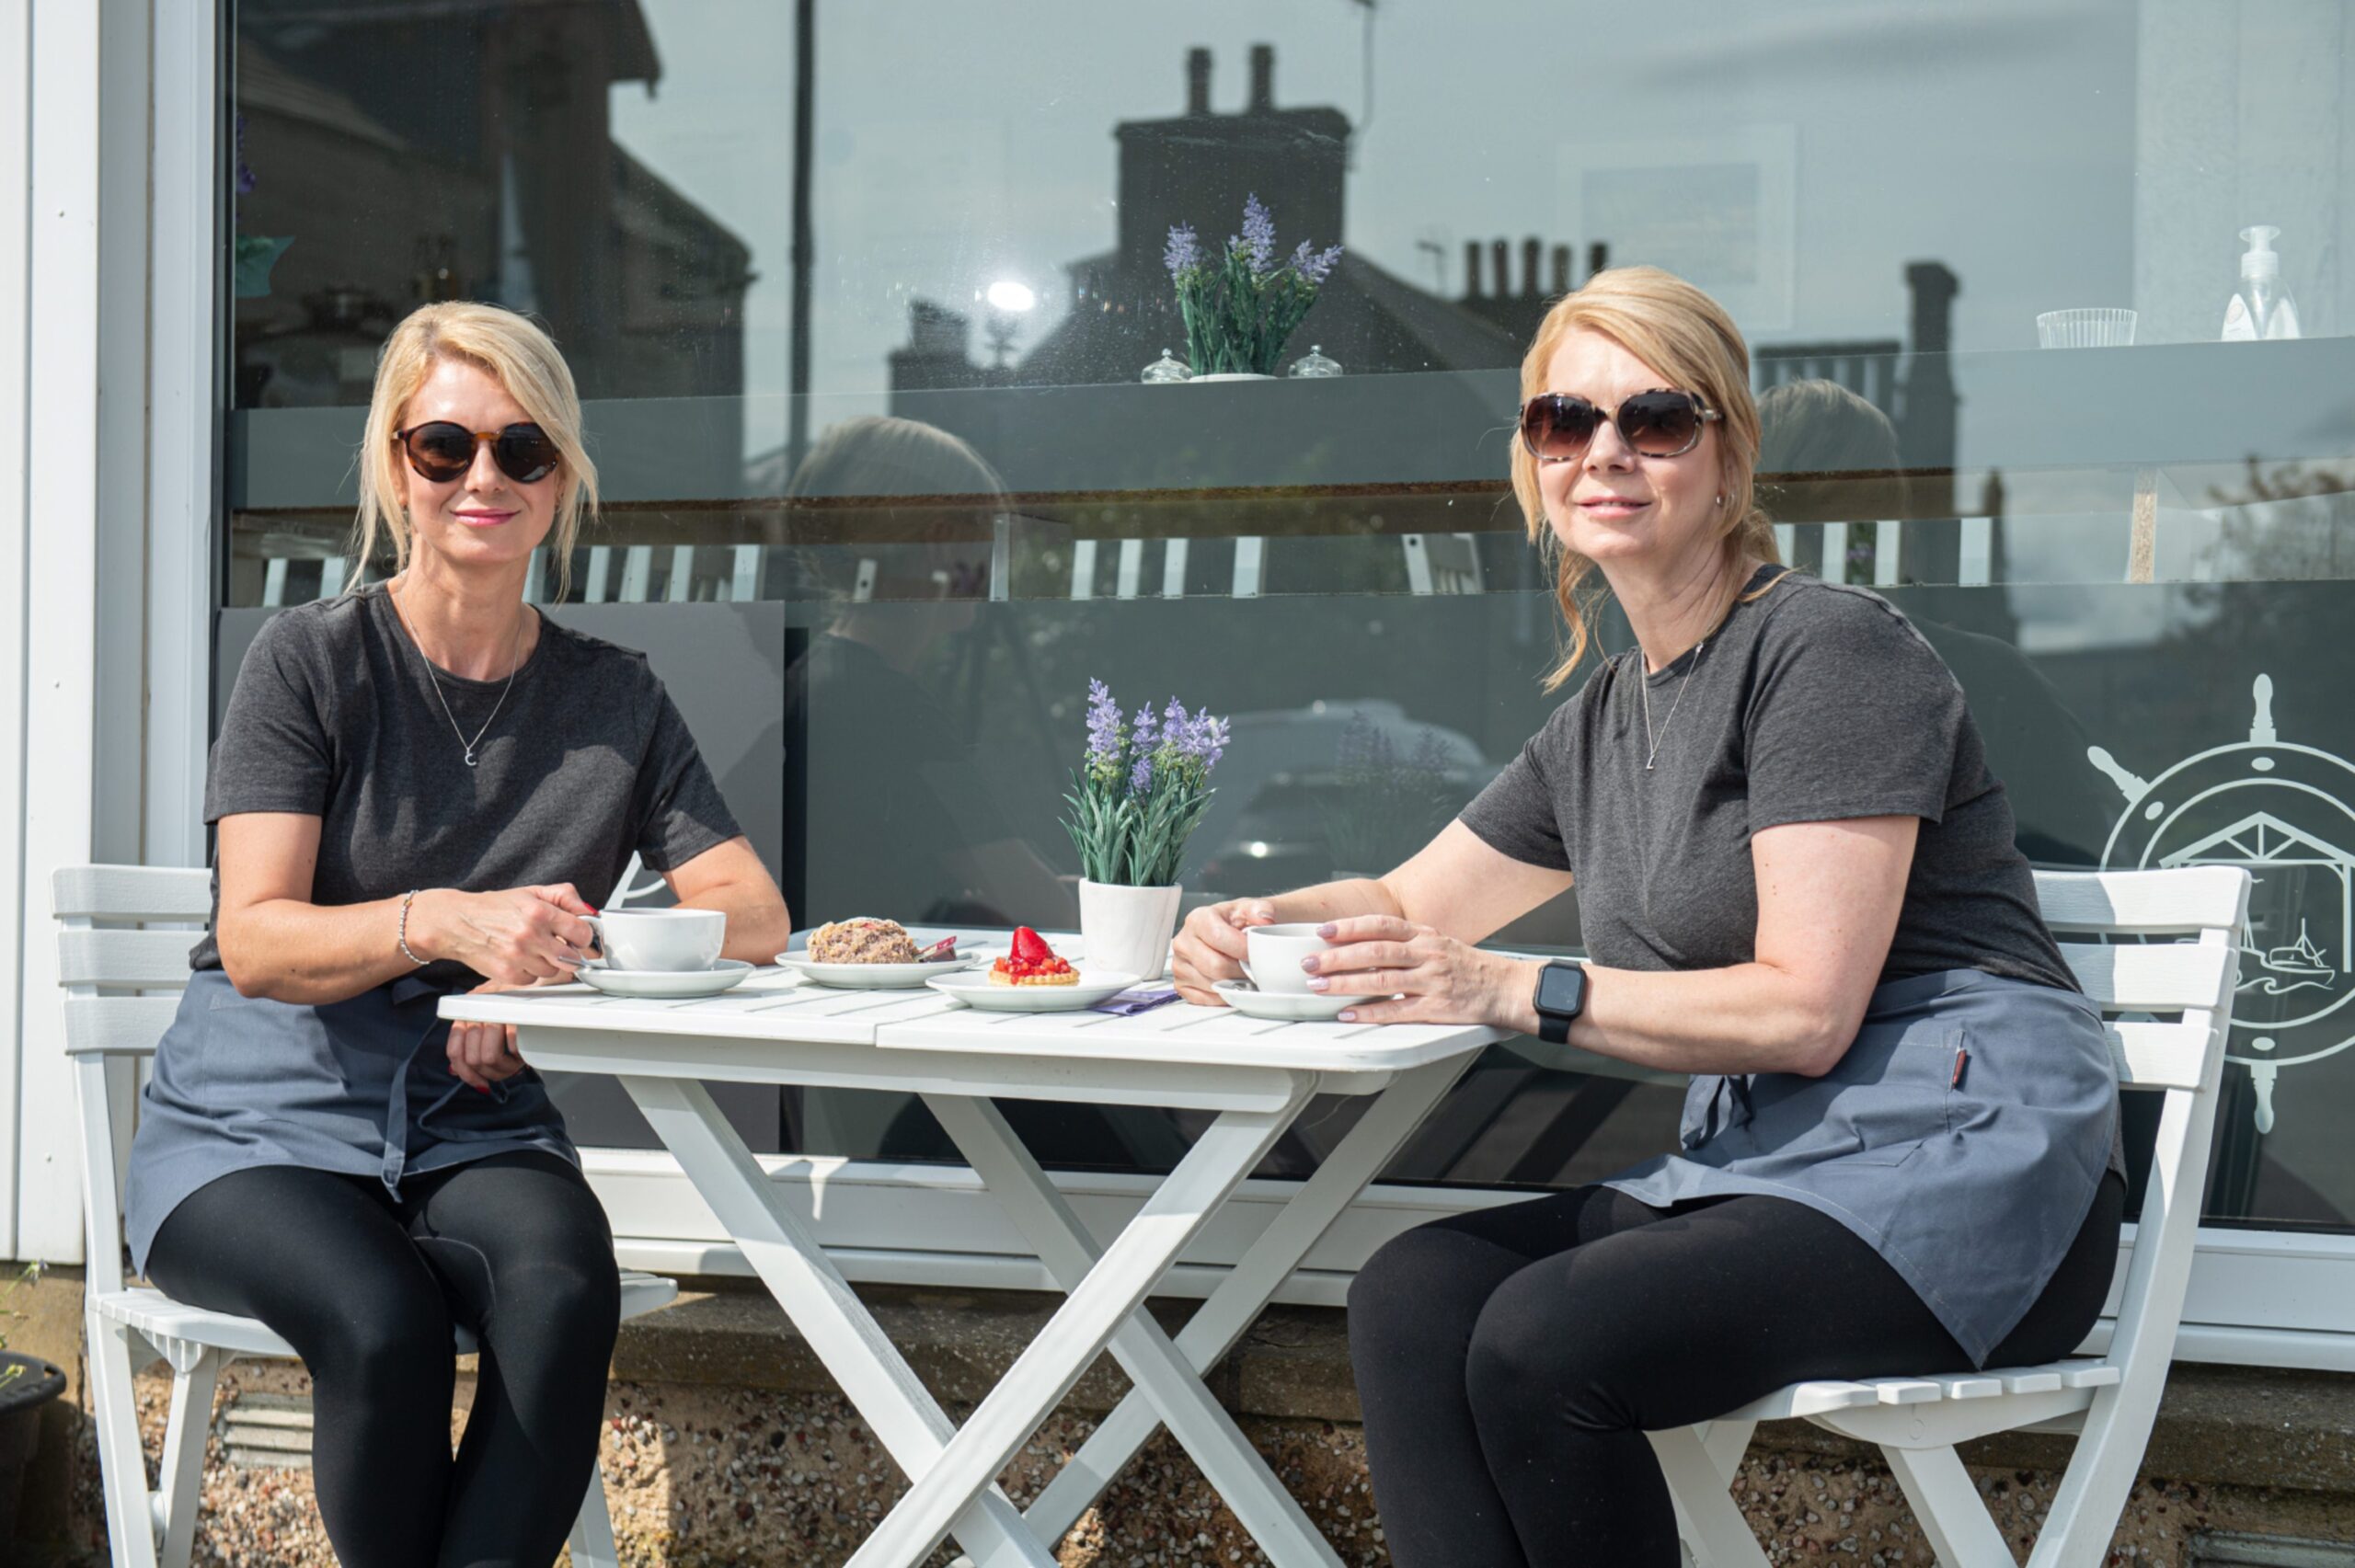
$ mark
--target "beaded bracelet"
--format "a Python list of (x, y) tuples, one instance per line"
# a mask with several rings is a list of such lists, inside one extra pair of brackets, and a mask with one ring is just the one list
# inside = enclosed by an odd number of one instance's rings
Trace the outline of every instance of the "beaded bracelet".
[(425, 967), (430, 961), (416, 955), (407, 941), (407, 929), (411, 903), (421, 889), (413, 888), (407, 893), (401, 901), (397, 939), (399, 949), (417, 967)]

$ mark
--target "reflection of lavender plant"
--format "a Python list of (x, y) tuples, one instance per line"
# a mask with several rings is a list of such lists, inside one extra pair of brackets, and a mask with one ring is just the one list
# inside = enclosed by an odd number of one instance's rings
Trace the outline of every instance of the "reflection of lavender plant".
[(1158, 715), (1146, 705), (1124, 730), (1118, 707), (1104, 682), (1090, 681), (1088, 739), (1085, 766), (1075, 773), (1064, 824), (1081, 855), (1084, 876), (1098, 883), (1146, 887), (1176, 883), (1187, 841), (1200, 822), (1213, 792), (1208, 781), (1230, 738), (1228, 723), (1205, 710), (1190, 715), (1174, 696)]
[(1272, 372), (1286, 339), (1307, 312), (1342, 255), (1338, 244), (1318, 252), (1305, 240), (1279, 263), (1274, 220), (1271, 212), (1253, 194), (1246, 200), (1242, 235), (1232, 236), (1215, 257), (1205, 256), (1190, 224), (1171, 227), (1164, 259), (1175, 283), (1194, 373)]
[(245, 116), (241, 113), (235, 118), (235, 155), (236, 167), (235, 189), (237, 195), (251, 194), (257, 187), (258, 182), (252, 170), (246, 161), (244, 151), (244, 138), (247, 123)]
[(1165, 253), (1165, 266), (1175, 280), (1185, 269), (1200, 266), (1202, 259), (1197, 235), (1190, 225), (1177, 225), (1170, 229)]
[(1314, 251), (1310, 241), (1303, 240), (1292, 254), (1290, 265), (1311, 283), (1322, 284), (1337, 265), (1343, 248), (1337, 244), (1320, 252)]
[(1436, 734), (1425, 729), (1411, 756), (1402, 760), (1390, 735), (1361, 713), (1347, 721), (1337, 745), (1334, 799), (1324, 809), (1328, 847), (1335, 868), (1376, 873), (1417, 850), (1435, 831), (1454, 803), (1448, 784), (1450, 766), (1448, 751)]
[[(233, 237), (233, 297), (240, 299), (264, 297), (270, 293), (270, 273), (276, 261), (293, 242), (292, 236), (269, 237), (238, 233)], [(252, 193), (259, 182), (244, 157), (243, 138), (247, 121), (241, 114), (236, 120), (234, 189), (239, 197)]]
[(1229, 240), (1231, 249), (1239, 243), (1245, 250), (1255, 276), (1265, 277), (1271, 271), (1276, 242), (1274, 221), (1271, 214), (1254, 193), (1246, 197), (1241, 241)]

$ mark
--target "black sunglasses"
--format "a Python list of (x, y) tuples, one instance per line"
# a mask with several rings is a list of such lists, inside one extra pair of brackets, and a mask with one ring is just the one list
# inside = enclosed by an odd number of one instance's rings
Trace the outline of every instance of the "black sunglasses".
[(516, 423), (497, 431), (472, 431), (455, 422), (433, 421), (394, 432), (394, 441), (403, 448), (412, 470), (429, 482), (446, 483), (463, 476), (472, 465), (478, 445), (488, 441), (496, 465), (508, 478), (523, 485), (538, 481), (557, 468), (562, 455), (556, 442), (535, 423)]
[(1690, 452), (1698, 444), (1705, 424), (1723, 418), (1694, 393), (1660, 389), (1634, 394), (1611, 414), (1580, 395), (1547, 393), (1530, 399), (1522, 411), (1521, 436), (1530, 453), (1543, 463), (1582, 460), (1600, 425), (1606, 420), (1615, 427), (1622, 441), (1642, 457), (1670, 458)]

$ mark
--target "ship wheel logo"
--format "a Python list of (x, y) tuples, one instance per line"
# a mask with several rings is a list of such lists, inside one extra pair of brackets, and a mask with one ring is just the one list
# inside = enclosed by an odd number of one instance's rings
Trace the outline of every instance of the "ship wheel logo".
[(2088, 748), (2087, 759), (2120, 788), (2128, 802), (2103, 851), (2104, 869), (2229, 864), (2248, 868), (2255, 879), (2227, 1059), (2249, 1068), (2256, 1090), (2256, 1129), (2269, 1134), (2275, 1123), (2274, 1088), (2280, 1070), (2319, 1061), (2355, 1046), (2355, 766), (2332, 753), (2280, 739), (2272, 719), (2272, 680), (2260, 673), (2253, 683), (2253, 715), (2247, 739), (2188, 756), (2146, 782), (2098, 747)]

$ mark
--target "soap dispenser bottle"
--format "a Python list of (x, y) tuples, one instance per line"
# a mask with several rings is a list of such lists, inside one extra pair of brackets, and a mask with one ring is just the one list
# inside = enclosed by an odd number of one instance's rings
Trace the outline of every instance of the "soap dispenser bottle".
[(2270, 247), (2280, 232), (2277, 226), (2261, 224), (2240, 230), (2239, 236), (2248, 246), (2240, 262), (2241, 281), (2227, 306), (2222, 335), (2224, 341), (2295, 338), (2301, 337), (2294, 303), (2280, 277), (2280, 255)]

